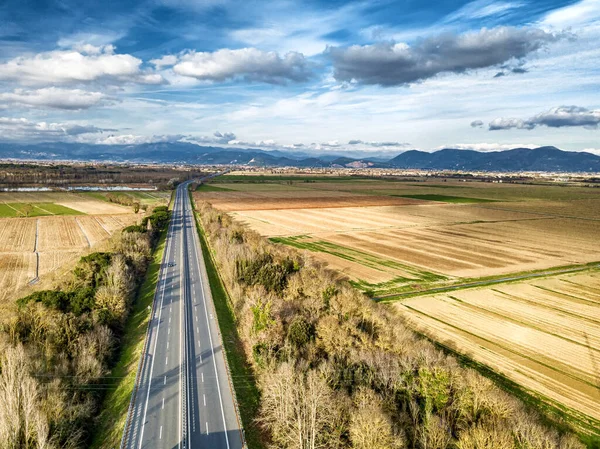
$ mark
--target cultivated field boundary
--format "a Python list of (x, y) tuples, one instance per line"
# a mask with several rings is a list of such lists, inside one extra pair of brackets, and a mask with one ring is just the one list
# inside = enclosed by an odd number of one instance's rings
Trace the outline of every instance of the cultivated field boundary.
[(586, 271), (594, 271), (600, 269), (600, 261), (583, 264), (570, 265), (552, 268), (512, 274), (513, 275), (503, 275), (469, 280), (466, 282), (463, 280), (454, 284), (416, 291), (386, 295), (373, 298), (376, 302), (385, 303), (389, 303), (422, 296), (426, 296), (457, 291), (461, 290), (486, 287), (499, 284), (505, 284), (516, 283), (533, 279), (542, 279), (552, 277), (563, 274), (568, 274)]

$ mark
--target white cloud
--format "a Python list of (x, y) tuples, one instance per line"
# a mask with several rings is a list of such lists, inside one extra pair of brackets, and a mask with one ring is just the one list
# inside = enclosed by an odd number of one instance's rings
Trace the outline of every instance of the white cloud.
[(561, 39), (563, 35), (550, 33), (538, 28), (520, 28), (503, 26), (490, 29), (483, 28), (479, 31), (460, 34), (444, 33), (424, 39), (413, 44), (386, 42), (363, 46), (355, 45), (348, 47), (329, 47), (326, 54), (332, 61), (335, 69), (334, 75), (337, 80), (367, 84), (376, 84), (384, 86), (398, 86), (431, 78), (441, 73), (463, 73), (471, 70), (491, 67), (521, 59), (553, 42)]
[(21, 56), (0, 64), (0, 80), (14, 81), (28, 85), (61, 84), (84, 83), (95, 81), (102, 81), (123, 83), (134, 82), (145, 84), (158, 84), (164, 81), (160, 75), (144, 72), (141, 68), (142, 60), (128, 54), (116, 54), (113, 47), (109, 45), (99, 47), (91, 45), (79, 45), (77, 49), (67, 50), (58, 50), (37, 54), (33, 56)]
[(600, 110), (590, 110), (586, 108), (575, 106), (559, 106), (538, 114), (528, 119), (508, 118), (496, 118), (489, 123), (489, 130), (505, 130), (513, 128), (530, 130), (540, 126), (544, 126), (552, 128), (575, 127), (583, 127), (589, 129), (597, 129), (600, 125)]
[(507, 13), (523, 6), (523, 2), (513, 2), (490, 0), (475, 0), (469, 3), (468, 3), (455, 12), (451, 14), (444, 19), (444, 22), (451, 22), (455, 21), (479, 19), (495, 16), (502, 16)]
[(553, 10), (545, 16), (541, 22), (544, 25), (557, 28), (576, 27), (580, 27), (584, 25), (592, 25), (597, 26), (600, 19), (600, 0), (582, 0), (577, 3)]
[(464, 150), (473, 150), (483, 152), (489, 152), (507, 150), (517, 148), (527, 148), (531, 149), (536, 148), (542, 145), (527, 143), (529, 144), (517, 143), (506, 144), (496, 143), (460, 143), (458, 144), (454, 144), (439, 146), (436, 150), (447, 148), (459, 149)]
[(167, 67), (174, 66), (178, 61), (178, 57), (175, 55), (165, 55), (160, 58), (156, 59), (153, 59), (149, 61), (151, 64), (155, 65), (157, 69), (161, 69), (165, 67)]
[(111, 135), (107, 137), (95, 138), (90, 138), (86, 139), (87, 143), (91, 143), (109, 145), (131, 145), (166, 142), (176, 142), (181, 140), (186, 137), (182, 135), (153, 135), (147, 136), (139, 135), (128, 134), (124, 135)]
[(78, 110), (87, 109), (105, 102), (107, 98), (102, 92), (90, 92), (79, 89), (65, 89), (54, 87), (33, 90), (16, 89), (12, 92), (0, 93), (0, 104), (5, 103), (20, 106), (61, 109), (74, 110)]
[(274, 84), (283, 84), (289, 81), (306, 81), (310, 74), (307, 61), (301, 53), (290, 52), (282, 57), (277, 52), (266, 52), (253, 48), (245, 48), (236, 50), (224, 49), (213, 52), (198, 52), (192, 51), (180, 55), (178, 63), (173, 68), (174, 72), (180, 75), (207, 81), (223, 81), (240, 78), (251, 81), (259, 81)]
[(600, 156), (600, 148), (586, 148), (581, 151), (586, 152), (594, 154)]
[(0, 139), (5, 140), (24, 141), (28, 142), (37, 141), (73, 140), (79, 136), (87, 134), (94, 134), (112, 130), (99, 128), (93, 125), (70, 123), (35, 122), (24, 118), (0, 117)]

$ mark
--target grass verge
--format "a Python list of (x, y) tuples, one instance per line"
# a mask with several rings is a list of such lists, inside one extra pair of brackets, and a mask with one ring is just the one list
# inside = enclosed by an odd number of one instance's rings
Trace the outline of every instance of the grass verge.
[[(233, 384), (235, 390), (247, 445), (251, 449), (261, 449), (265, 447), (260, 429), (255, 420), (257, 416), (260, 404), (260, 393), (257, 387), (252, 369), (246, 361), (245, 355), (237, 329), (234, 315), (228, 295), (219, 275), (198, 216), (194, 213), (198, 233), (211, 291), (228, 363)], [(191, 193), (190, 198), (195, 209)]]
[(111, 449), (119, 447), (135, 382), (139, 359), (143, 350), (150, 313), (157, 283), (164, 250), (167, 232), (165, 231), (161, 235), (145, 277), (137, 296), (122, 339), (122, 345), (118, 361), (106, 381), (110, 384), (109, 390), (101, 406), (102, 411), (97, 421), (93, 439), (90, 447), (94, 449)]
[(464, 278), (454, 281), (450, 284), (416, 290), (408, 288), (406, 291), (398, 290), (392, 293), (373, 298), (378, 302), (390, 302), (408, 299), (413, 297), (444, 293), (473, 288), (481, 288), (499, 284), (507, 284), (523, 282), (529, 280), (534, 279), (538, 280), (563, 274), (572, 274), (585, 271), (596, 271), (600, 266), (600, 262), (596, 261), (588, 263), (562, 266), (547, 269), (543, 269), (519, 272), (508, 275), (499, 275), (477, 278)]

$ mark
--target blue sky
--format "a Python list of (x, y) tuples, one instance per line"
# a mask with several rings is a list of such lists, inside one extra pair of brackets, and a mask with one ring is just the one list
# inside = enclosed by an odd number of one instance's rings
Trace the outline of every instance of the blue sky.
[(226, 146), (252, 146), (260, 148), (293, 148), (305, 151), (354, 150), (397, 153), (406, 149), (471, 148), (486, 151), (518, 146), (555, 145), (564, 149), (600, 152), (600, 0), (562, 1), (509, 0), (439, 1), (309, 1), (153, 0), (145, 1), (5, 0), (0, 6), (0, 140), (32, 143), (57, 140), (92, 143), (128, 143), (179, 140)]

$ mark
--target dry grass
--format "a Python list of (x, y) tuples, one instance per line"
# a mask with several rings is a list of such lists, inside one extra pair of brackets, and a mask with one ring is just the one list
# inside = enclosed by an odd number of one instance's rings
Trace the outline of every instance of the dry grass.
[(132, 214), (132, 208), (98, 200), (77, 200), (75, 201), (62, 201), (56, 203), (87, 214), (91, 214), (95, 215), (100, 214)]
[(487, 365), (528, 389), (568, 408), (575, 417), (584, 415), (600, 421), (600, 319), (600, 272), (593, 271), (584, 274), (564, 275), (548, 279), (414, 298), (395, 306), (420, 331), (479, 362)]
[(0, 303), (31, 292), (27, 285), (36, 277), (36, 226), (38, 231), (37, 248), (39, 255), (39, 282), (35, 284), (35, 288), (49, 287), (48, 280), (54, 279), (52, 275), (70, 267), (77, 261), (79, 257), (92, 250), (99, 250), (109, 237), (122, 228), (138, 221), (138, 215), (130, 213), (115, 215), (97, 215), (26, 218), (12, 218), (0, 219)]

